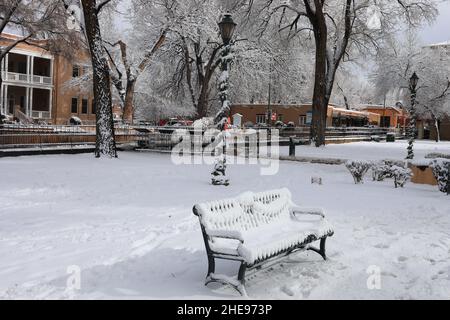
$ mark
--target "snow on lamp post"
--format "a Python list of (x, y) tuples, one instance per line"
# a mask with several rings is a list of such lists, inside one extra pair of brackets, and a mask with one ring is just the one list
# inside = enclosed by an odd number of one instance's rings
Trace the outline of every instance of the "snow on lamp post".
[(416, 132), (416, 109), (415, 111), (416, 101), (417, 92), (416, 90), (419, 79), (415, 71), (410, 79), (410, 82), (409, 87), (411, 98), (410, 118), (409, 129), (409, 134), (408, 149), (407, 147), (408, 152), (406, 160), (410, 160), (414, 159), (414, 155), (413, 146), (415, 138)]
[(221, 105), (220, 109), (215, 118), (215, 123), (220, 131), (221, 129), (221, 136), (223, 140), (222, 156), (217, 159), (212, 174), (212, 185), (222, 185), (229, 186), (229, 180), (226, 174), (226, 126), (231, 103), (229, 100), (229, 65), (232, 59), (231, 48), (231, 41), (236, 25), (230, 14), (225, 14), (219, 24), (220, 33), (224, 44), (221, 54), (221, 73), (219, 79), (219, 97)]

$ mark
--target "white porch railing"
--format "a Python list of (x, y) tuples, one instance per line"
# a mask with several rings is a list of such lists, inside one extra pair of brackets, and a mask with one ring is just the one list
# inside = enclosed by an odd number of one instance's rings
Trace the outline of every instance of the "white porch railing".
[(2, 78), (7, 81), (22, 83), (40, 84), (47, 85), (52, 85), (52, 77), (41, 76), (37, 75), (30, 75), (26, 74), (9, 72), (4, 72), (3, 70), (2, 74)]
[(51, 117), (50, 112), (48, 111), (32, 111), (32, 118), (41, 119), (50, 119)]

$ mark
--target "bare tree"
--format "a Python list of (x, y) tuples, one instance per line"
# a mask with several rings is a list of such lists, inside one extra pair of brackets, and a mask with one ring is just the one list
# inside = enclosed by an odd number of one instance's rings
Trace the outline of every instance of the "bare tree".
[[(336, 73), (345, 56), (349, 56), (352, 49), (366, 50), (372, 46), (376, 46), (382, 34), (394, 31), (396, 25), (404, 21), (410, 25), (417, 25), (425, 19), (431, 20), (436, 16), (435, 1), (429, 0), (403, 0), (393, 1), (383, 0), (379, 1), (369, 0), (356, 1), (352, 0), (298, 0), (286, 2), (281, 0), (266, 0), (262, 1), (250, 1), (249, 16), (253, 14), (262, 16), (262, 30), (264, 31), (272, 17), (276, 17), (280, 24), (280, 29), (288, 31), (290, 36), (304, 30), (313, 34), (315, 45), (315, 83), (312, 101), (313, 105), (313, 116), (311, 130), (311, 138), (317, 147), (325, 144), (326, 114), (334, 84)], [(378, 13), (379, 23), (372, 23), (372, 13)]]
[(371, 79), (376, 89), (376, 98), (382, 99), (386, 96), (390, 104), (394, 104), (400, 101), (406, 108), (410, 108), (410, 93), (408, 89), (410, 78), (415, 71), (419, 77), (420, 81), (417, 91), (416, 108), (416, 115), (423, 119), (431, 118), (436, 128), (436, 137), (437, 143), (440, 139), (439, 128), (439, 122), (450, 114), (450, 69), (448, 66), (448, 58), (445, 48), (420, 47), (414, 30), (412, 30), (403, 41), (394, 38), (384, 44), (377, 56), (375, 69), (371, 75)]
[(111, 157), (117, 157), (116, 145), (115, 140), (112, 107), (111, 80), (107, 54), (104, 48), (102, 36), (99, 21), (99, 15), (103, 7), (108, 4), (112, 0), (102, 0), (97, 4), (97, 0), (81, 0), (84, 14), (85, 31), (89, 46), (93, 70), (93, 81), (94, 99), (96, 107), (96, 145), (95, 156), (100, 157), (103, 155)]

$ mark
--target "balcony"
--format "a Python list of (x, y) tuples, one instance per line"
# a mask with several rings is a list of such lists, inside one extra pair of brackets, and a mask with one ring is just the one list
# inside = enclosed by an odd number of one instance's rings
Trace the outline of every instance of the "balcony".
[(5, 81), (21, 83), (37, 84), (44, 85), (52, 85), (52, 78), (50, 77), (24, 74), (11, 72), (2, 72), (2, 79)]
[(2, 69), (2, 78), (6, 81), (21, 84), (28, 84), (46, 86), (51, 86), (53, 82), (52, 76), (53, 60), (14, 53), (8, 53), (7, 62), (4, 63), (4, 69)]

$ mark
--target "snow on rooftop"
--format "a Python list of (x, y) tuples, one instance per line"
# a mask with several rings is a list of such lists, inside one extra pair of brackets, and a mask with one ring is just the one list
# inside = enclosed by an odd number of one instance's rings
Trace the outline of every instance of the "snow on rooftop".
[(438, 43), (430, 44), (425, 45), (424, 47), (433, 47), (446, 46), (450, 46), (450, 40), (447, 41)]

